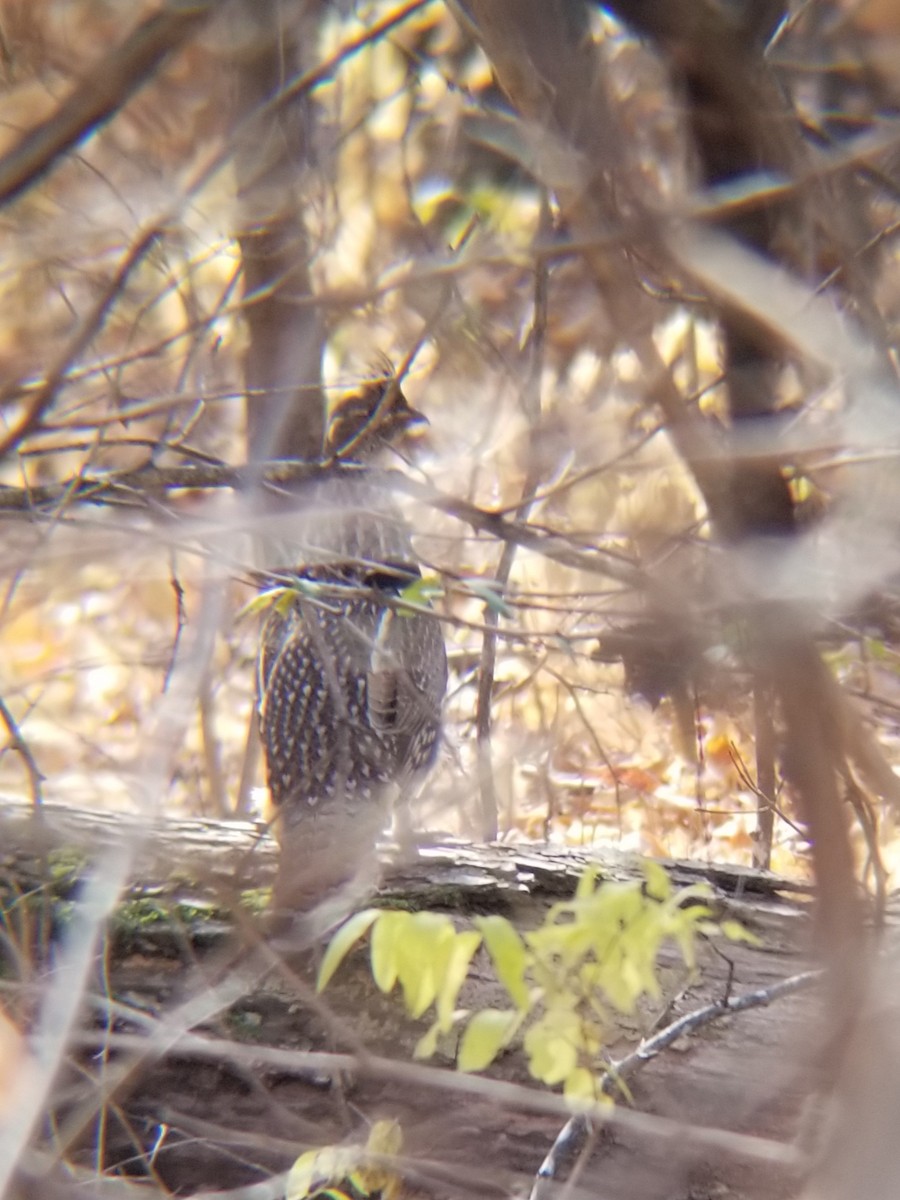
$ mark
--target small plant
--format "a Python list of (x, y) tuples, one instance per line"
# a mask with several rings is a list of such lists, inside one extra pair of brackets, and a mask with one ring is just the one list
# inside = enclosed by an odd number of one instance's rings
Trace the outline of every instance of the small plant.
[[(664, 941), (674, 939), (688, 968), (694, 968), (697, 935), (718, 932), (734, 939), (748, 936), (737, 923), (712, 921), (710, 886), (702, 883), (676, 890), (659, 864), (644, 862), (644, 879), (627, 882), (600, 881), (594, 867), (584, 871), (572, 900), (553, 905), (539, 929), (521, 935), (505, 917), (477, 917), (474, 930), (457, 931), (447, 916), (430, 912), (414, 913), (368, 909), (353, 916), (333, 937), (322, 962), (317, 986), (323, 990), (352, 947), (369, 931), (372, 975), (378, 988), (386, 994), (399, 982), (407, 1012), (417, 1020), (434, 1006), (434, 1020), (415, 1048), (417, 1058), (434, 1054), (440, 1036), (464, 1024), (457, 1052), (457, 1067), (467, 1071), (483, 1070), (521, 1033), (532, 1077), (550, 1086), (562, 1084), (565, 1095), (573, 1101), (596, 1101), (602, 1094), (603, 1065), (600, 1056), (611, 1025), (611, 1013), (631, 1014), (642, 997), (658, 997), (657, 959)], [(483, 944), (512, 1007), (469, 1012), (457, 1009), (457, 999), (475, 953)]]
[(352, 1145), (328, 1146), (318, 1150), (307, 1151), (296, 1160), (288, 1175), (284, 1192), (285, 1200), (397, 1200), (402, 1193), (401, 1180), (386, 1160), (396, 1159), (402, 1150), (403, 1136), (399, 1123), (393, 1120), (381, 1120), (374, 1123), (364, 1146)]

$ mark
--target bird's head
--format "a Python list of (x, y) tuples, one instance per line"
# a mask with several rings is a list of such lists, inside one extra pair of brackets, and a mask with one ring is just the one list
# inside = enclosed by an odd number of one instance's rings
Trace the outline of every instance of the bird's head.
[(337, 405), (329, 421), (326, 443), (327, 457), (353, 462), (371, 461), (383, 450), (393, 450), (402, 455), (410, 452), (421, 439), (428, 426), (427, 418), (410, 406), (395, 377), (383, 376), (368, 383), (358, 392), (344, 397)]

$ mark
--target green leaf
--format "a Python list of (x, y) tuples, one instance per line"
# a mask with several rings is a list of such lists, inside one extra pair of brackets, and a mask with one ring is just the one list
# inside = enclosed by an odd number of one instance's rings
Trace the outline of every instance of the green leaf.
[(458, 1067), (464, 1071), (479, 1071), (489, 1066), (507, 1043), (518, 1023), (518, 1013), (493, 1009), (486, 1009), (474, 1014), (468, 1023), (462, 1037), (457, 1057)]
[(702, 881), (679, 889), (671, 898), (679, 908), (683, 908), (689, 900), (693, 901), (697, 900), (708, 903), (713, 902), (715, 898), (715, 894), (710, 884)]
[(583, 1066), (577, 1066), (564, 1080), (564, 1095), (567, 1102), (575, 1104), (592, 1103), (598, 1098), (599, 1084), (593, 1073)]
[(433, 1056), (437, 1048), (437, 1042), (439, 1035), (442, 1031), (438, 1021), (434, 1021), (428, 1030), (418, 1041), (414, 1049), (414, 1057), (417, 1059), (429, 1058)]
[(518, 1009), (524, 1011), (530, 1007), (530, 996), (525, 981), (525, 972), (529, 957), (523, 940), (510, 922), (501, 916), (490, 916), (476, 921), (495, 968), (499, 980)]
[(596, 866), (591, 865), (585, 868), (578, 881), (576, 888), (575, 898), (576, 902), (592, 899), (597, 889), (599, 872)]
[(391, 991), (398, 977), (400, 957), (399, 948), (410, 918), (406, 912), (381, 912), (373, 927), (370, 945), (370, 955), (373, 979), (380, 990), (385, 994)]
[(287, 1177), (285, 1188), (285, 1200), (307, 1200), (311, 1196), (319, 1194), (322, 1189), (338, 1183), (357, 1168), (362, 1158), (362, 1146), (327, 1146), (320, 1149), (306, 1152), (295, 1161)]
[(366, 933), (381, 913), (376, 909), (367, 909), (353, 915), (339, 928), (330, 941), (319, 969), (316, 988), (319, 993), (325, 988), (337, 969), (349, 952)]
[(745, 943), (755, 947), (760, 947), (764, 944), (761, 939), (738, 921), (733, 919), (726, 919), (715, 925), (714, 929), (724, 935), (728, 940), (739, 943)]
[(636, 1103), (634, 1097), (622, 1075), (610, 1070), (606, 1075), (608, 1082), (602, 1096), (598, 1097), (599, 1103), (607, 1103), (613, 1107), (613, 1102), (611, 1097), (608, 1093), (611, 1086), (614, 1086), (616, 1090), (622, 1097), (627, 1104), (633, 1107)]
[(398, 948), (398, 972), (406, 1006), (411, 1016), (418, 1019), (435, 1000), (450, 958), (456, 933), (451, 921), (445, 915), (425, 911), (409, 915)]
[(242, 606), (234, 620), (239, 621), (266, 611), (276, 605), (287, 589), (279, 586), (264, 590), (253, 597)]
[(499, 590), (500, 586), (496, 581), (467, 577), (464, 582), (469, 591), (484, 602), (488, 609), (503, 618), (511, 619), (515, 614), (504, 598)]
[(238, 611), (235, 617), (235, 622), (237, 623), (268, 608), (270, 603), (268, 599), (264, 599), (263, 595), (256, 595), (241, 607)]
[(578, 1066), (578, 1047), (580, 1040), (580, 1025), (576, 1012), (553, 1011), (547, 1013), (526, 1032), (524, 1039), (524, 1048), (529, 1057), (529, 1069), (534, 1078), (551, 1086), (561, 1083)]
[[(430, 607), (433, 600), (440, 598), (444, 595), (444, 589), (439, 577), (435, 575), (417, 577), (400, 591), (399, 602), (423, 608)], [(401, 606), (398, 610), (401, 615), (413, 615), (412, 610), (405, 610)]]
[(467, 976), (471, 960), (481, 944), (482, 939), (481, 934), (474, 931), (464, 931), (456, 935), (439, 987), (436, 1002), (438, 1024), (442, 1032), (448, 1032), (453, 1023), (458, 994)]
[(672, 891), (671, 882), (665, 869), (658, 863), (649, 859), (644, 859), (641, 864), (646, 881), (647, 894), (655, 900), (663, 901), (669, 898)]

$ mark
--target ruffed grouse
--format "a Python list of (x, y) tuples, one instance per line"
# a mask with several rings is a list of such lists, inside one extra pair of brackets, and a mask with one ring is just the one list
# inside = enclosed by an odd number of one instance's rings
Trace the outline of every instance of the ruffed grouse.
[(358, 873), (373, 859), (373, 846), (387, 822), (392, 802), (406, 795), (437, 756), (448, 664), (438, 617), (403, 606), (402, 592), (421, 575), (408, 527), (390, 496), (373, 481), (369, 467), (382, 455), (410, 440), (426, 423), (390, 379), (380, 379), (340, 405), (329, 424), (326, 476), (303, 493), (291, 530), (291, 542), (301, 548), (291, 573), (278, 572), (272, 582), (285, 588), (272, 605), (263, 630), (259, 662), (259, 718), (275, 824), (282, 848), (275, 904), (281, 908), (306, 907)]

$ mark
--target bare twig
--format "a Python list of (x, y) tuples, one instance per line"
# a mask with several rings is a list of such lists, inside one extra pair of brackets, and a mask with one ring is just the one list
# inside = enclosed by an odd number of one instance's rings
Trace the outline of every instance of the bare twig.
[[(497, 607), (487, 606), (484, 619), (487, 630), (483, 637), (476, 708), (476, 727), (481, 807), (481, 834), (487, 841), (495, 840), (498, 835), (498, 812), (491, 749), (492, 701), (497, 641), (495, 631), (501, 617)], [(522, 399), (522, 407), (528, 419), (532, 439), (525, 479), (522, 486), (522, 499), (515, 510), (526, 521), (536, 501), (535, 497), (542, 478), (541, 457), (537, 452), (537, 440), (542, 436), (539, 425), (541, 408), (540, 383), (547, 316), (547, 263), (539, 263), (535, 274), (534, 313), (530, 343), (531, 361)], [(510, 577), (517, 548), (516, 543), (505, 541), (494, 579), (501, 593), (505, 589)], [(550, 227), (548, 198), (544, 193), (541, 208), (541, 232), (547, 232)]]
[[(113, 305), (122, 292), (130, 276), (156, 243), (161, 231), (154, 222), (130, 245), (121, 260), (114, 277), (82, 320), (74, 335), (64, 346), (50, 367), (35, 394), (30, 398), (25, 413), (0, 441), (0, 461), (19, 446), (22, 441), (37, 429), (45, 413), (53, 403), (64, 378), (71, 365), (84, 351), (100, 330)], [(0, 395), (0, 406), (9, 400), (12, 390), (7, 388)]]
[[(99, 476), (83, 475), (55, 484), (29, 488), (0, 487), (0, 512), (34, 513), (42, 509), (52, 509), (62, 500), (94, 504), (127, 502), (146, 504), (146, 497), (175, 490), (229, 488), (241, 491), (256, 484), (261, 477), (268, 486), (276, 487), (314, 480), (325, 469), (322, 463), (289, 462), (271, 464), (260, 472), (252, 466), (194, 465), (166, 468), (149, 465), (133, 471)], [(632, 588), (646, 585), (645, 574), (621, 555), (599, 547), (578, 549), (567, 536), (540, 526), (511, 521), (495, 512), (443, 492), (394, 470), (383, 471), (367, 468), (367, 477), (380, 486), (401, 492), (480, 531), (530, 550), (568, 566), (611, 578)]]
[(42, 783), (45, 777), (38, 766), (35, 758), (15, 719), (4, 700), (0, 697), (0, 718), (5, 726), (9, 735), (11, 748), (20, 755), (25, 766), (29, 781), (33, 804), (36, 809), (40, 809), (43, 801), (42, 794)]
[[(778, 999), (814, 984), (822, 978), (822, 971), (806, 971), (790, 977), (771, 986), (735, 997), (728, 997), (686, 1014), (641, 1043), (634, 1051), (610, 1065), (608, 1073), (603, 1080), (602, 1091), (607, 1094), (618, 1085), (618, 1081), (626, 1079), (681, 1038), (716, 1020), (753, 1008), (767, 1005)], [(538, 1171), (529, 1200), (544, 1200), (549, 1182), (558, 1181), (566, 1165), (578, 1157), (596, 1129), (597, 1121), (589, 1115), (580, 1114), (568, 1119)]]
[(18, 1082), (16, 1107), (8, 1114), (0, 1133), (0, 1197), (6, 1197), (14, 1169), (21, 1160), (33, 1128), (48, 1110), (48, 1099), (71, 1039), (79, 1009), (72, 997), (82, 995), (94, 964), (97, 942), (125, 883), (130, 866), (130, 857), (121, 846), (116, 851), (107, 854), (85, 886), (81, 899), (74, 912), (65, 949), (61, 951), (42, 1003), (33, 1037), (34, 1057)]
[[(441, 1093), (485, 1098), (496, 1104), (527, 1112), (561, 1115), (567, 1113), (567, 1100), (555, 1093), (484, 1077), (371, 1055), (361, 1057), (351, 1054), (291, 1050), (259, 1044), (245, 1044), (183, 1032), (178, 1035), (168, 1020), (150, 1038), (131, 1034), (112, 1034), (108, 1040), (111, 1049), (155, 1059), (169, 1051), (202, 1061), (245, 1063), (256, 1070), (268, 1066), (303, 1077), (325, 1074), (335, 1078), (344, 1073), (437, 1089)], [(721, 1148), (737, 1156), (793, 1167), (803, 1166), (804, 1157), (795, 1147), (773, 1140), (679, 1121), (647, 1113), (598, 1106), (592, 1116), (613, 1126), (655, 1138), (670, 1139), (675, 1137), (697, 1147)], [(73, 1034), (70, 1045), (92, 1048), (99, 1042), (96, 1030)], [(202, 1011), (217, 1011), (229, 1002), (224, 991), (208, 998)], [(210, 999), (217, 1001), (214, 1009), (209, 1006)]]
[(754, 718), (756, 737), (756, 775), (757, 819), (752, 856), (753, 865), (760, 869), (770, 869), (774, 830), (776, 787), (776, 745), (771, 686), (763, 674), (757, 671), (753, 684)]
[(92, 65), (85, 77), (51, 115), (28, 132), (15, 147), (0, 159), (0, 206), (8, 203), (47, 172), (61, 156), (92, 134), (118, 111), (134, 92), (149, 80), (166, 57), (179, 48), (220, 6), (216, 0), (194, 0), (190, 3), (174, 0), (145, 20), (117, 47), (101, 61)]

